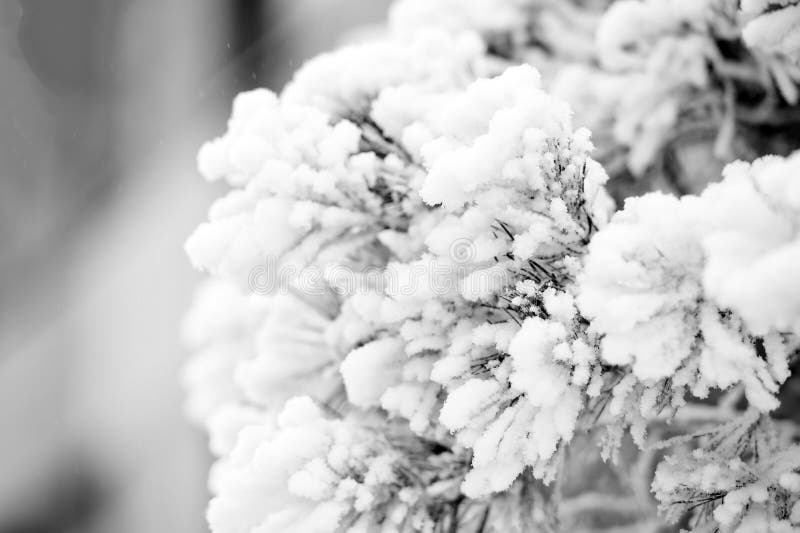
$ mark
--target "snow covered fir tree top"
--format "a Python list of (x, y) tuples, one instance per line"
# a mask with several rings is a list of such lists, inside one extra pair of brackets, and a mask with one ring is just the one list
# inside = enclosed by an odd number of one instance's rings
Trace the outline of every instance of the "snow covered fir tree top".
[(214, 456), (207, 518), (213, 533), (676, 532), (800, 532), (799, 361), (800, 344), (800, 151), (800, 78), (800, 0), (397, 0), (381, 37), (328, 52), (306, 63), (279, 95), (261, 88), (236, 97), (226, 133), (202, 147), (197, 160), (202, 177), (231, 187), (185, 243), (190, 261), (209, 275), (185, 320), (184, 338), (193, 353), (183, 372), (189, 416), (207, 430)]

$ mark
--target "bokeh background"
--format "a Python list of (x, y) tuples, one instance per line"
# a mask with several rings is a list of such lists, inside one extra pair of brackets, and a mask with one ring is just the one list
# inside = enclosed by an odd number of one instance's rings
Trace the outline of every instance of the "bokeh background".
[(209, 460), (204, 436), (184, 419), (178, 373), (185, 355), (178, 340), (178, 325), (198, 278), (183, 255), (182, 243), (222, 189), (203, 182), (195, 171), (195, 152), (203, 141), (223, 132), (234, 94), (260, 85), (279, 90), (305, 59), (333, 46), (357, 28), (377, 24), (384, 18), (389, 0), (0, 0), (0, 487), (0, 533), (92, 533), (206, 532), (203, 510), (207, 499), (206, 476)]

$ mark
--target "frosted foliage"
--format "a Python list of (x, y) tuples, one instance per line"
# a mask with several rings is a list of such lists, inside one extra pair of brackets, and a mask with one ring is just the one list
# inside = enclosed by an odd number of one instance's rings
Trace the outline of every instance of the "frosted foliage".
[[(187, 241), (186, 248), (195, 266), (234, 279), (241, 287), (252, 285), (254, 268), (261, 267), (274, 276), (283, 267), (293, 265), (300, 269), (313, 259), (322, 266), (343, 264), (362, 265), (383, 261), (377, 235), (379, 228), (404, 231), (408, 228), (410, 214), (420, 207), (412, 188), (419, 172), (402, 160), (403, 152), (393, 153), (391, 145), (372, 128), (369, 132), (346, 120), (330, 124), (331, 117), (317, 109), (285, 103), (269, 91), (257, 90), (237, 96), (227, 134), (201, 148), (200, 169), (210, 180), (223, 175), (237, 188), (211, 206), (208, 222), (201, 224)], [(386, 143), (388, 153), (380, 152), (373, 142)]]
[(796, 64), (800, 61), (800, 3), (796, 0), (760, 0), (756, 1), (742, 1), (741, 9), (748, 21), (743, 30), (743, 38), (748, 45), (773, 53), (777, 53), (787, 57)]
[(747, 412), (741, 419), (709, 431), (707, 437), (701, 437), (702, 447), (681, 450), (678, 454), (666, 457), (658, 466), (653, 483), (653, 490), (667, 516), (674, 517), (687, 508), (698, 518), (707, 517), (708, 522), (701, 531), (739, 532), (766, 531), (778, 533), (796, 531), (799, 524), (797, 511), (800, 498), (800, 448), (780, 442), (775, 429), (769, 421)]
[(641, 176), (652, 166), (677, 125), (684, 102), (698, 91), (705, 91), (710, 84), (708, 63), (713, 51), (713, 39), (707, 29), (715, 0), (622, 0), (612, 4), (600, 20), (596, 35), (598, 54), (603, 70), (574, 67), (559, 74), (557, 93), (575, 95), (578, 117), (594, 125), (609, 128), (614, 140), (629, 149), (626, 165), (634, 175)]
[[(211, 470), (208, 521), (213, 533), (389, 533), (587, 531), (787, 532), (800, 530), (800, 474), (792, 372), (800, 352), (800, 155), (757, 157), (767, 150), (785, 154), (796, 148), (796, 106), (800, 93), (794, 0), (397, 0), (382, 34), (309, 60), (280, 94), (259, 88), (236, 96), (225, 133), (201, 147), (197, 163), (203, 177), (229, 187), (184, 244), (192, 265), (208, 274), (184, 322), (183, 337), (191, 355), (182, 373), (188, 416), (206, 430), (216, 462)], [(698, 191), (680, 197), (656, 190)], [(606, 188), (625, 203), (618, 211)]]
[[(264, 425), (249, 425), (240, 431), (235, 446), (229, 455), (214, 466), (211, 483), (215, 495), (207, 512), (212, 531), (218, 533), (300, 531), (314, 532), (359, 531), (397, 531), (413, 512), (423, 487), (405, 484), (410, 482), (402, 457), (378, 434), (357, 423), (325, 417), (320, 409), (309, 398), (299, 397), (287, 403), (275, 427)], [(377, 509), (383, 509), (389, 523), (379, 529), (369, 516)], [(403, 502), (396, 499), (400, 490), (404, 491)], [(388, 527), (393, 521), (395, 529)]]
[(237, 365), (235, 373), (236, 383), (249, 401), (270, 408), (280, 407), (286, 400), (297, 394), (306, 394), (322, 400), (328, 400), (341, 384), (337, 369), (347, 345), (337, 329), (339, 325), (310, 304), (292, 295), (277, 295), (270, 301), (268, 314), (254, 335), (255, 355)]
[[(473, 450), (472, 468), (461, 487), (469, 497), (506, 490), (528, 466), (537, 478), (552, 478), (557, 448), (572, 437), (582, 404), (580, 388), (586, 385), (594, 354), (583, 340), (570, 345), (576, 312), (571, 298), (559, 287), (571, 279), (570, 262), (580, 255), (589, 235), (605, 222), (610, 203), (604, 191), (605, 173), (589, 156), (592, 147), (587, 130), (572, 130), (568, 106), (541, 91), (539, 74), (529, 66), (509, 68), (500, 76), (476, 81), (463, 92), (455, 93), (406, 128), (402, 137), (414, 154), (419, 153), (427, 175), (420, 189), (423, 200), (443, 213), (424, 239), (429, 253), (407, 266), (394, 265), (395, 271), (425, 271), (429, 280), (438, 266), (447, 265), (462, 276), (448, 291), (425, 291), (412, 295), (391, 292), (383, 311), (399, 322), (408, 355), (414, 356), (403, 372), (426, 371), (446, 392), (438, 420), (455, 433), (459, 443)], [(422, 396), (432, 389), (418, 385), (396, 386), (384, 395), (384, 405), (413, 416), (426, 401)], [(532, 313), (553, 316), (553, 322), (526, 321), (519, 333), (517, 323)], [(537, 328), (555, 332), (552, 343), (536, 344)], [(445, 357), (428, 364), (428, 350), (443, 350)], [(527, 349), (538, 350), (538, 356), (521, 353)]]
[(416, 32), (407, 40), (389, 40), (352, 45), (316, 57), (303, 66), (295, 75), (284, 91), (283, 96), (287, 102), (314, 106), (335, 116), (347, 118), (352, 115), (368, 114), (372, 100), (384, 90), (394, 87), (412, 86), (434, 90), (460, 85), (470, 80), (474, 69), (479, 69), (483, 45), (477, 35), (469, 33), (445, 33), (439, 28), (428, 28)]
[(636, 377), (645, 383), (671, 378), (673, 387), (679, 383), (690, 388), (693, 394), (704, 398), (710, 387), (726, 388), (738, 384), (743, 384), (749, 401), (760, 410), (773, 410), (778, 404), (774, 396), (780, 383), (787, 378), (787, 347), (775, 326), (751, 330), (741, 316), (704, 289), (703, 281), (712, 278), (714, 264), (706, 254), (703, 244), (722, 238), (718, 228), (720, 212), (738, 218), (740, 211), (723, 205), (715, 194), (734, 185), (730, 176), (735, 167), (729, 167), (722, 185), (712, 187), (700, 197), (675, 198), (656, 193), (627, 201), (625, 207), (591, 242), (580, 282), (578, 301), (581, 311), (591, 322), (590, 329), (601, 336), (601, 356), (608, 364), (629, 366)]
[[(401, 339), (393, 338), (385, 338), (368, 343), (350, 352), (341, 366), (341, 370), (347, 391), (349, 400), (355, 405), (363, 407), (376, 406), (380, 404), (381, 397), (388, 387), (393, 384), (396, 378), (395, 373), (400, 371), (400, 366), (405, 359), (404, 344)], [(396, 372), (391, 371), (392, 367), (396, 368)]]
[[(509, 69), (497, 78), (478, 81), (429, 115), (427, 128), (410, 126), (406, 134), (430, 139), (419, 147), (428, 172), (421, 188), (422, 199), (428, 204), (441, 206), (448, 214), (430, 232), (426, 240), (429, 250), (442, 261), (454, 261), (474, 275), (462, 280), (461, 291), (467, 300), (486, 300), (514, 283), (514, 276), (503, 277), (497, 269), (501, 267), (517, 275), (524, 269), (537, 269), (529, 263), (536, 256), (550, 256), (550, 277), (565, 273), (560, 258), (580, 249), (582, 242), (595, 227), (605, 221), (610, 202), (602, 187), (608, 176), (588, 155), (592, 148), (588, 131), (571, 127), (568, 105), (545, 94), (539, 87), (539, 75), (533, 68), (522, 66)], [(480, 284), (477, 271), (495, 282), (487, 287)], [(465, 250), (459, 250), (457, 243), (469, 243)]]
[[(430, 124), (428, 130), (414, 129), (413, 135), (431, 139), (419, 148), (429, 171), (422, 188), (422, 196), (428, 204), (442, 204), (445, 209), (453, 211), (469, 201), (479, 201), (496, 187), (541, 194), (543, 200), (564, 194), (573, 205), (579, 202), (578, 187), (587, 170), (583, 168), (592, 145), (585, 130), (572, 131), (569, 106), (541, 91), (539, 74), (528, 65), (510, 68), (500, 76), (487, 80), (478, 80), (463, 93), (452, 98), (441, 108), (431, 112), (428, 117)], [(602, 170), (588, 175), (590, 179), (586, 184), (586, 193), (592, 202), (604, 180)], [(557, 190), (554, 182), (558, 182), (563, 190)]]
[(702, 241), (708, 257), (704, 278), (704, 285), (708, 293), (722, 305), (737, 312), (755, 333), (764, 334), (772, 330), (800, 333), (800, 286), (797, 276), (800, 259), (800, 182), (797, 178), (800, 174), (800, 153), (785, 159), (775, 157), (760, 159), (752, 164), (738, 163), (726, 168), (724, 181), (720, 184), (712, 186), (703, 194), (717, 229)]
[[(569, 351), (566, 329), (560, 324), (530, 317), (513, 337), (508, 349), (511, 362), (508, 380), (510, 386), (505, 392), (498, 386), (499, 380), (469, 380), (453, 392), (442, 411), (442, 420), (449, 428), (480, 428), (474, 418), (480, 411), (482, 405), (494, 405), (493, 409), (498, 409), (498, 415), (489, 422), (473, 443), (473, 469), (466, 477), (463, 488), (465, 494), (477, 496), (489, 492), (507, 490), (527, 465), (532, 466), (534, 475), (540, 477), (552, 476), (552, 460), (561, 441), (571, 441), (582, 404), (580, 389), (571, 385), (570, 369), (569, 361), (558, 361), (555, 354), (561, 350)], [(497, 397), (505, 395), (505, 403)]]
[(655, 193), (639, 198), (627, 200), (624, 210), (615, 215), (609, 225), (598, 233), (590, 244), (578, 298), (581, 311), (592, 321), (591, 328), (604, 336), (601, 345), (603, 359), (611, 364), (632, 366), (634, 372), (642, 379), (659, 379), (672, 375), (692, 352), (703, 304), (697, 305), (702, 293), (702, 249), (696, 239), (699, 223), (697, 199), (678, 200), (670, 196)]
[(606, 0), (573, 1), (555, 0), (401, 0), (394, 3), (389, 13), (389, 29), (393, 34), (409, 36), (434, 28), (456, 35), (467, 32), (479, 34), (486, 43), (488, 64), (529, 63), (547, 73), (557, 71), (565, 61), (590, 61), (593, 55), (593, 33)]
[(611, 5), (604, 15), (597, 29), (597, 43), (600, 48), (600, 56), (603, 62), (614, 70), (623, 69), (642, 65), (653, 52), (653, 48), (665, 45), (663, 38), (686, 27), (701, 28), (707, 23), (711, 13), (710, 9), (716, 0), (621, 0)]

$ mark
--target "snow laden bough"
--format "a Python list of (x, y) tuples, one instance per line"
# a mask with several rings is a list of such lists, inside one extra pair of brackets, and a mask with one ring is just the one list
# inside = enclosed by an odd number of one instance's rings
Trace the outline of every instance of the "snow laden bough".
[[(587, 130), (572, 130), (568, 107), (539, 89), (538, 74), (529, 67), (516, 67), (491, 80), (479, 80), (430, 114), (427, 124), (412, 124), (406, 133), (430, 140), (419, 148), (427, 174), (420, 191), (424, 201), (436, 208), (440, 219), (433, 225), (425, 241), (427, 249), (422, 258), (407, 264), (389, 264), (390, 270), (434, 272), (442, 266), (456, 276), (446, 292), (434, 285), (410, 294), (388, 292), (385, 308), (399, 324), (398, 331), (409, 347), (410, 365), (422, 357), (430, 361), (429, 379), (443, 386), (444, 401), (438, 419), (456, 435), (458, 443), (474, 450), (472, 466), (463, 487), (467, 495), (476, 496), (507, 489), (527, 466), (533, 466), (537, 477), (550, 478), (558, 445), (571, 437), (581, 405), (580, 389), (588, 384), (587, 365), (593, 355), (589, 346), (579, 339), (571, 347), (570, 338), (581, 334), (568, 288), (590, 235), (606, 220), (610, 203), (603, 190), (606, 174), (588, 155), (592, 148)], [(538, 372), (551, 378), (549, 394), (530, 381), (530, 377)], [(527, 331), (553, 331), (552, 342)], [(560, 361), (555, 359), (551, 349), (563, 342)], [(469, 243), (465, 250), (454, 249), (454, 243)], [(582, 368), (574, 380), (570, 375), (576, 365)], [(399, 403), (390, 388), (392, 403)]]
[[(237, 96), (226, 134), (202, 147), (197, 162), (207, 180), (225, 180), (233, 189), (215, 204), (185, 246), (194, 265), (211, 274), (185, 323), (185, 339), (195, 352), (184, 373), (190, 416), (208, 429), (217, 462), (212, 470), (209, 521), (213, 532), (465, 532), (553, 531), (588, 519), (566, 516), (588, 503), (562, 487), (576, 440), (599, 441), (604, 458), (622, 461), (626, 433), (644, 450), (661, 449), (652, 488), (667, 520), (681, 520), (696, 531), (735, 531), (770, 522), (784, 528), (800, 526), (796, 505), (800, 465), (791, 426), (772, 419), (798, 347), (800, 292), (795, 266), (800, 258), (800, 155), (728, 165), (721, 181), (699, 195), (676, 198), (659, 192), (631, 199), (613, 216), (605, 169), (592, 158), (594, 147), (589, 130), (574, 126), (570, 105), (541, 88), (548, 83), (532, 65), (507, 66), (524, 55), (532, 26), (519, 20), (554, 8), (549, 2), (515, 2), (469, 2), (457, 17), (455, 3), (405, 0), (394, 8), (387, 37), (320, 56), (303, 68), (280, 95), (262, 89)], [(648, 1), (642, 17), (664, 22), (650, 33), (677, 47), (672, 31), (699, 16), (688, 6), (670, 11), (668, 1)], [(640, 69), (646, 49), (625, 46), (626, 34), (618, 33), (603, 53), (626, 52), (624, 69)], [(517, 53), (498, 55), (497, 34), (504, 34)], [(638, 14), (633, 2), (620, 2), (616, 13)], [(631, 31), (633, 42), (647, 41), (643, 26)], [(659, 8), (673, 15), (653, 18)]]

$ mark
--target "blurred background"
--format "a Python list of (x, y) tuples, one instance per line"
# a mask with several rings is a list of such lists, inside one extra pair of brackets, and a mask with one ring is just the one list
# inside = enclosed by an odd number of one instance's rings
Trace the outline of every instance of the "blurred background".
[(178, 372), (185, 355), (178, 341), (178, 325), (200, 275), (192, 271), (181, 249), (185, 238), (204, 217), (207, 206), (224, 189), (204, 183), (195, 171), (195, 152), (202, 142), (223, 132), (234, 94), (260, 85), (279, 90), (304, 60), (335, 45), (352, 29), (383, 20), (389, 0), (60, 0), (0, 0), (0, 469), (0, 533), (87, 532), (141, 533), (206, 531), (203, 511), (207, 498), (206, 477), (209, 460), (204, 436), (184, 420)]

